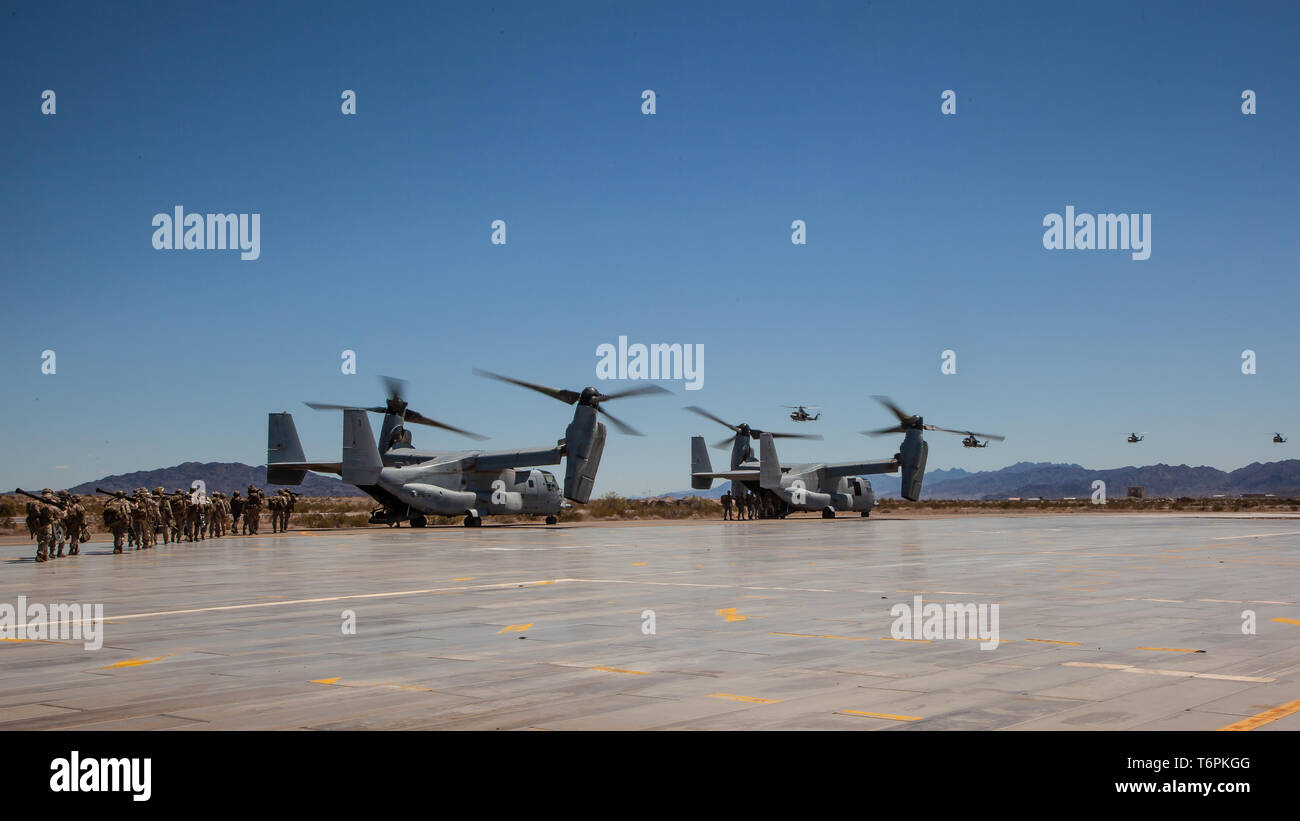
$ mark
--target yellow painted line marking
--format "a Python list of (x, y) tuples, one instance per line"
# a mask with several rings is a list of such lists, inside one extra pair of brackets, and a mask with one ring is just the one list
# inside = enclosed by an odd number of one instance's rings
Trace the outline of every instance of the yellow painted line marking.
[(33, 639), (28, 639), (12, 638), (4, 637), (6, 638), (0, 638), (0, 641), (16, 643), (35, 643), (40, 641)]
[(1104, 669), (1130, 673), (1161, 675), (1177, 677), (1258, 683), (1274, 683), (1275, 678), (1244, 676), (1210, 673), (1200, 673), (1182, 670), (1168, 670), (1137, 667), (1132, 665), (1085, 662), (1065, 662), (1062, 666)]
[(1276, 617), (1270, 620), (1275, 622), (1294, 625), (1300, 625), (1300, 620), (1292, 619), (1281, 617)]
[(849, 710), (838, 711), (845, 714), (901, 721), (913, 721), (922, 720), (921, 717), (897, 715), (865, 711)]
[(167, 657), (172, 654), (166, 654), (166, 655), (148, 659), (136, 658), (125, 660), (99, 669), (107, 669), (122, 668), (140, 666), (147, 664), (152, 663)]
[(474, 577), (462, 577), (458, 578), (454, 578), (453, 581), (466, 581), (473, 580)]
[(867, 641), (872, 639), (864, 637), (852, 637), (824, 634), (806, 634), (794, 633), (775, 632), (771, 634), (773, 635), (796, 637), (802, 637), (845, 640), (856, 641)]
[(645, 566), (649, 563), (643, 562), (638, 562), (631, 565), (635, 567)]
[(725, 608), (717, 610), (717, 615), (724, 617), (726, 621), (730, 622), (743, 621), (748, 619), (748, 616), (738, 614), (737, 608)]
[(1080, 642), (1054, 640), (1050, 640), (1031, 638), (1027, 638), (1026, 641), (1044, 643), (1051, 643), (1061, 645), (1065, 645), (1076, 646), (1080, 645)]
[(509, 625), (501, 630), (498, 631), (498, 634), (509, 632), (522, 632), (532, 627), (534, 623), (528, 623), (522, 624)]
[(1174, 648), (1170, 648), (1145, 646), (1135, 648), (1135, 649), (1149, 651), (1175, 652), (1188, 653), (1204, 653), (1205, 651), (1196, 649)]
[(601, 666), (596, 666), (591, 668), (593, 670), (616, 673), (636, 675), (647, 675), (648, 672)]
[(1276, 604), (1286, 605), (1289, 604), (1294, 604), (1294, 602), (1281, 601), (1253, 600), (1248, 603)]
[(547, 581), (539, 581), (533, 584), (535, 586), (554, 585), (556, 582), (553, 580), (549, 580)]
[(379, 686), (404, 690), (426, 692), (436, 692), (435, 688), (430, 688), (421, 686), (413, 685), (385, 684)]
[(885, 637), (881, 637), (880, 640), (887, 640), (903, 642), (922, 643), (930, 643), (930, 640), (907, 639), (903, 638)]
[[(406, 684), (359, 682), (354, 684), (342, 685), (348, 687), (364, 687), (403, 690), (425, 692), (437, 692), (432, 688)], [(308, 683), (313, 683), (327, 685), (334, 685), (341, 681), (340, 677), (329, 678), (313, 680)]]
[(1279, 706), (1251, 717), (1220, 728), (1221, 731), (1248, 731), (1272, 722), (1284, 717), (1300, 711), (1300, 699)]
[(723, 693), (708, 694), (708, 697), (712, 697), (757, 704), (767, 704), (780, 703), (779, 700)]

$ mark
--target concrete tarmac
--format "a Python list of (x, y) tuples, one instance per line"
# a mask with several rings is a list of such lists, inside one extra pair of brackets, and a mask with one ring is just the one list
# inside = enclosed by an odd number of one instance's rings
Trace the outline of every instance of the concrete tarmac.
[[(0, 729), (835, 729), (850, 730), (1053, 729), (1300, 730), (1300, 520), (1165, 515), (802, 520), (593, 527), (537, 526), (296, 532), (164, 546), (116, 557), (106, 543), (85, 544), (82, 556), (36, 565), (25, 548), (0, 547), (0, 608), (20, 603), (104, 605), (103, 647), (92, 651), (69, 633), (0, 642)], [(916, 601), (998, 607), (999, 646), (993, 650), (970, 638), (897, 639), (891, 607)]]

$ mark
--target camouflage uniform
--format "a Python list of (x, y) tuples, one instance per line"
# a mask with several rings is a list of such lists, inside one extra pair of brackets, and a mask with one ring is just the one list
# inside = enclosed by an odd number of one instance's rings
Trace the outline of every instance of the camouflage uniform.
[(44, 502), (30, 501), (26, 505), (28, 529), (37, 542), (37, 549), (35, 561), (39, 563), (47, 561), (51, 558), (53, 543), (53, 529), (58, 511), (54, 506)]
[(278, 492), (267, 500), (267, 506), (270, 512), (272, 529), (272, 533), (279, 533), (279, 526), (282, 518), (285, 502), (283, 493)]
[(138, 488), (134, 493), (131, 523), (137, 550), (148, 549), (153, 546), (154, 538), (153, 528), (157, 518), (156, 508), (146, 488)]
[(294, 511), (297, 499), (296, 495), (285, 488), (284, 492), (286, 500), (281, 527), (282, 532), (287, 530), (290, 518)]
[(245, 502), (238, 491), (234, 491), (232, 497), (229, 502), (230, 511), (232, 515), (231, 528), (230, 532), (235, 535), (239, 535), (239, 521), (244, 509)]
[(225, 529), (226, 501), (223, 493), (217, 491), (210, 496), (209, 515), (207, 526), (207, 534), (209, 538), (217, 538), (223, 536)]
[(191, 541), (199, 541), (204, 539), (202, 530), (203, 524), (203, 517), (206, 507), (206, 497), (192, 490), (189, 497), (190, 501), (186, 525), (186, 529)]
[(123, 491), (118, 491), (113, 494), (113, 498), (104, 506), (103, 519), (105, 526), (113, 535), (114, 554), (123, 554), (123, 548), (133, 513), (132, 504)]
[(168, 544), (170, 540), (173, 517), (171, 504), (163, 487), (159, 486), (153, 490), (153, 499), (158, 511), (158, 521), (163, 543)]
[(171, 541), (179, 544), (184, 534), (185, 523), (188, 516), (188, 498), (182, 489), (175, 489), (168, 499), (172, 518), (171, 529)]
[(79, 499), (67, 490), (62, 490), (59, 494), (61, 500), (64, 504), (65, 527), (69, 540), (69, 556), (79, 555), (79, 544), (89, 540), (89, 530), (86, 519), (86, 511)]
[(257, 535), (260, 524), (260, 513), (265, 497), (261, 490), (252, 485), (248, 485), (248, 499), (245, 504), (244, 510), (245, 524), (245, 533), (249, 535)]
[(51, 559), (64, 557), (64, 546), (67, 538), (66, 516), (63, 500), (50, 489), (46, 488), (42, 492), (42, 497), (54, 511), (50, 534), (50, 539), (47, 549), (47, 557)]

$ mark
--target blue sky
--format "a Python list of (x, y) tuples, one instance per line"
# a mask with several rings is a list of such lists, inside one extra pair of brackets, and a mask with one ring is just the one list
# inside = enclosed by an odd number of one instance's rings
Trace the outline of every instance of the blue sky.
[[(8, 4), (0, 32), (0, 261), (4, 297), (0, 327), (0, 486), (57, 486), (190, 460), (264, 462), (266, 411), (293, 410), (310, 457), (338, 458), (341, 419), (304, 408), (300, 401), (378, 403), (380, 373), (408, 378), (413, 408), (492, 436), (490, 449), (553, 443), (571, 416), (559, 403), (470, 375), (475, 366), (568, 388), (594, 383), (597, 345), (618, 340), (703, 344), (704, 390), (613, 403), (609, 409), (649, 434), (643, 440), (611, 434), (596, 491), (655, 492), (688, 487), (688, 435), (726, 432), (679, 409), (688, 403), (771, 430), (792, 430), (781, 404), (822, 404), (825, 441), (785, 445), (790, 461), (889, 457), (897, 443), (856, 434), (891, 421), (868, 397), (885, 393), (934, 424), (1006, 433), (1006, 443), (964, 452), (955, 437), (932, 435), (930, 467), (995, 468), (1020, 460), (1077, 462), (1097, 469), (1164, 461), (1231, 468), (1290, 455), (1268, 441), (1273, 430), (1300, 433), (1296, 306), (1300, 12), (1286, 5), (1092, 3), (1079, 9), (1034, 4), (598, 4), (170, 5)], [(234, 251), (155, 251), (151, 218), (179, 204), (190, 211), (261, 213), (261, 259), (242, 262)], [(1043, 250), (1043, 217), (1069, 205), (1081, 212), (1152, 213), (1152, 256)], [(458, 448), (468, 441), (417, 427), (419, 445)], [(357, 351), (359, 374), (340, 374), (341, 350)], [(489, 243), (491, 220), (506, 220), (508, 244)], [(357, 91), (357, 115), (340, 114), (341, 90)], [(808, 245), (790, 244), (793, 219), (807, 221)], [(940, 114), (942, 90), (958, 92), (957, 115)], [(1258, 374), (1240, 373), (1242, 349), (1257, 351)], [(958, 374), (940, 374), (942, 350), (957, 351)], [(1258, 114), (1241, 114), (1242, 89), (1258, 93)], [(656, 90), (657, 114), (641, 114), (641, 90)], [(41, 91), (57, 92), (57, 114), (41, 115)], [(57, 352), (57, 374), (41, 374), (42, 350)], [(1122, 442), (1131, 429), (1150, 433), (1138, 448)]]

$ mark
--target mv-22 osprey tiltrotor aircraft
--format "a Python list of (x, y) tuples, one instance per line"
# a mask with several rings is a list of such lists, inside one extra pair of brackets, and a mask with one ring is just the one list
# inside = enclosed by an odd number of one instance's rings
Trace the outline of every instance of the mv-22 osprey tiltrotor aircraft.
[[(863, 462), (815, 463), (786, 466), (780, 464), (775, 447), (774, 438), (822, 438), (790, 434), (774, 434), (731, 425), (695, 406), (687, 409), (730, 427), (736, 432), (730, 471), (716, 472), (712, 471), (703, 437), (692, 437), (692, 489), (707, 490), (715, 479), (723, 479), (741, 483), (752, 492), (773, 494), (784, 506), (785, 513), (795, 510), (821, 510), (823, 518), (834, 518), (836, 511), (858, 511), (866, 518), (875, 503), (874, 491), (865, 475), (901, 471), (901, 496), (911, 502), (919, 499), (928, 453), (928, 445), (923, 438), (923, 430), (966, 433), (924, 424), (922, 417), (905, 413), (887, 397), (874, 397), (898, 417), (898, 426), (863, 433), (870, 435), (904, 433), (899, 452), (889, 459)], [(760, 458), (756, 461), (749, 443), (752, 437), (760, 442)]]
[[(558, 513), (571, 502), (586, 503), (590, 498), (605, 443), (606, 429), (596, 416), (603, 415), (622, 432), (641, 435), (600, 407), (603, 402), (628, 396), (669, 391), (652, 385), (606, 395), (589, 386), (580, 392), (545, 387), (485, 372), (474, 372), (533, 389), (576, 407), (565, 437), (554, 446), (519, 450), (434, 452), (414, 449), (406, 422), (415, 422), (478, 436), (428, 418), (409, 409), (401, 396), (403, 382), (386, 378), (390, 396), (386, 405), (372, 408), (308, 403), (310, 407), (344, 411), (342, 462), (307, 462), (290, 413), (270, 413), (268, 423), (268, 483), (284, 485), (300, 485), (308, 470), (340, 474), (342, 480), (359, 488), (383, 506), (371, 514), (370, 523), (396, 525), (409, 520), (412, 527), (425, 527), (429, 515), (464, 515), (464, 526), (480, 526), (484, 514), (543, 514), (547, 524), (556, 524)], [(376, 444), (367, 416), (369, 412), (384, 413), (380, 434), (382, 449)], [(562, 492), (553, 474), (534, 466), (567, 463)]]

